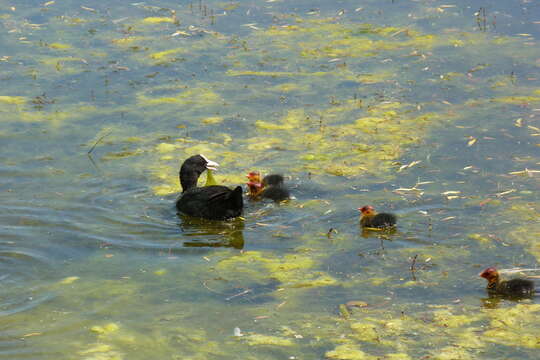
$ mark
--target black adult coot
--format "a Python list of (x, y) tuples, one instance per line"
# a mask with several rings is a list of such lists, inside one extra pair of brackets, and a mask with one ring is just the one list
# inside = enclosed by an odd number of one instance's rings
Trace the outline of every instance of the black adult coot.
[(517, 278), (501, 281), (498, 271), (493, 267), (489, 267), (479, 274), (479, 276), (484, 278), (488, 281), (487, 290), (491, 295), (500, 295), (504, 297), (519, 298), (531, 297), (535, 292), (535, 286), (533, 281), (526, 279)]
[(219, 164), (208, 159), (202, 155), (194, 155), (185, 160), (181, 167), (179, 175), (182, 188), (182, 193), (176, 202), (176, 206), (179, 211), (187, 215), (214, 220), (223, 220), (240, 216), (243, 209), (242, 187), (238, 185), (233, 191), (226, 186), (216, 185), (197, 187), (197, 181), (202, 172), (208, 169), (216, 170)]
[(373, 207), (369, 205), (357, 209), (362, 213), (360, 222), (362, 227), (373, 228), (385, 228), (394, 227), (396, 224), (396, 215), (389, 213), (377, 213)]
[(271, 174), (264, 177), (261, 183), (259, 171), (252, 171), (247, 175), (249, 182), (247, 183), (250, 197), (254, 199), (261, 198), (267, 198), (276, 201), (282, 201), (290, 198), (290, 194), (284, 183), (284, 177), (280, 174)]

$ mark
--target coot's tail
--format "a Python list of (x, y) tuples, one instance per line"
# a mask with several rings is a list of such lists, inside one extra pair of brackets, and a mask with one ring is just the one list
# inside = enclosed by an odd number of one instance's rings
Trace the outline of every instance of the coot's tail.
[(241, 210), (243, 207), (243, 190), (241, 186), (237, 186), (233, 191), (228, 194), (228, 201), (232, 208)]

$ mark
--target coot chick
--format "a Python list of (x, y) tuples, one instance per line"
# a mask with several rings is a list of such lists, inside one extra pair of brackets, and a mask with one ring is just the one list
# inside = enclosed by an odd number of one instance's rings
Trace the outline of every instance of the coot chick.
[(215, 170), (220, 165), (208, 159), (202, 155), (194, 155), (185, 160), (181, 167), (179, 175), (182, 188), (182, 193), (176, 202), (176, 206), (179, 211), (187, 215), (214, 220), (223, 220), (240, 216), (243, 209), (242, 187), (238, 185), (233, 191), (226, 186), (216, 185), (197, 187), (197, 181), (202, 172), (208, 169)]
[(396, 224), (396, 215), (389, 213), (377, 213), (372, 206), (368, 205), (358, 209), (362, 213), (360, 222), (362, 227), (373, 228), (385, 228), (394, 227)]
[(262, 185), (260, 177), (260, 173), (257, 171), (252, 171), (247, 174), (248, 181), (246, 184), (248, 187), (248, 195), (253, 199), (257, 198), (260, 194), (262, 191)]
[(484, 278), (488, 281), (487, 292), (493, 295), (499, 295), (512, 298), (520, 298), (531, 297), (535, 292), (535, 286), (533, 281), (525, 279), (517, 278), (501, 281), (498, 271), (493, 267), (489, 267), (480, 273), (479, 276)]
[(261, 183), (259, 171), (252, 171), (247, 176), (249, 181), (247, 182), (250, 197), (254, 199), (261, 198), (267, 198), (276, 201), (282, 201), (290, 198), (290, 194), (284, 183), (284, 177), (280, 174), (271, 174), (264, 177)]

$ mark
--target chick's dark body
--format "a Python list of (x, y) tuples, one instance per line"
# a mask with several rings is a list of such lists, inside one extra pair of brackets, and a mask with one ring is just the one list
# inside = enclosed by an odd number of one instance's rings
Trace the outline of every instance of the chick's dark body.
[(395, 214), (385, 213), (379, 213), (373, 216), (366, 216), (362, 217), (361, 222), (361, 226), (363, 227), (378, 228), (382, 228), (395, 226), (397, 220)]
[(262, 181), (263, 189), (264, 189), (261, 194), (262, 198), (267, 198), (276, 201), (282, 201), (290, 198), (290, 194), (289, 190), (285, 187), (284, 182), (284, 177), (279, 174), (271, 174), (264, 177)]
[(519, 297), (528, 297), (532, 296), (535, 292), (535, 286), (533, 281), (525, 279), (516, 278), (511, 280), (501, 281), (495, 284), (491, 284), (487, 288), (488, 292), (492, 294), (497, 294), (506, 296)]

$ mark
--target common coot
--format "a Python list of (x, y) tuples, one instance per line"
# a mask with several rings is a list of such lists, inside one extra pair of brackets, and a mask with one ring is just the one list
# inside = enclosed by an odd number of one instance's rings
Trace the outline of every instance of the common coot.
[(197, 217), (214, 220), (223, 220), (240, 216), (243, 209), (242, 187), (238, 186), (233, 190), (225, 186), (215, 185), (201, 187), (197, 187), (197, 182), (200, 175), (207, 169), (216, 170), (219, 164), (208, 159), (202, 154), (192, 156), (185, 160), (181, 167), (179, 175), (182, 188), (182, 193), (176, 203), (176, 207), (181, 213), (192, 216)]

